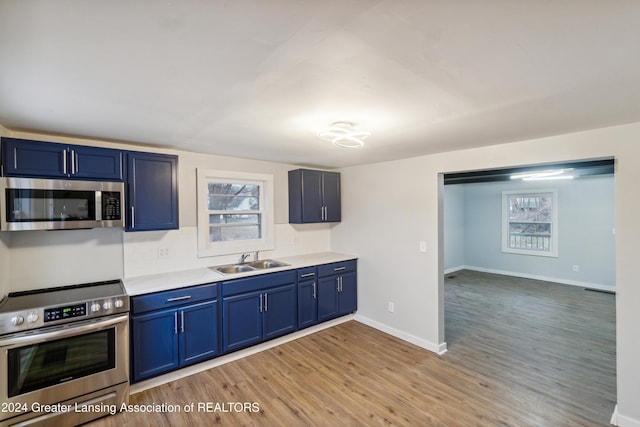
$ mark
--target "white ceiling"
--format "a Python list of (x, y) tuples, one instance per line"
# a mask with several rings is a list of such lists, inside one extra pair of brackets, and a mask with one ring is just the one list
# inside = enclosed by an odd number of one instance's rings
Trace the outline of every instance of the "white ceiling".
[[(172, 147), (185, 150), (310, 165), (338, 167), (512, 141), (640, 121), (640, 0), (489, 0), (483, 1), (249, 0), (131, 0), (0, 0), (0, 123), (7, 128)], [(315, 130), (336, 121), (351, 121), (372, 132), (363, 149), (340, 149), (316, 137)]]

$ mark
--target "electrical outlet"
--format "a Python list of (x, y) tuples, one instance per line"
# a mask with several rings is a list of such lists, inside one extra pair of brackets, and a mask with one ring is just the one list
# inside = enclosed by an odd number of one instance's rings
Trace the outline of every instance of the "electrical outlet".
[(424, 253), (428, 252), (427, 251), (427, 243), (424, 241), (420, 241), (419, 244), (419, 252)]
[(573, 267), (572, 268), (574, 272), (579, 272), (579, 265), (573, 265)]
[(169, 248), (167, 247), (161, 247), (159, 248), (158, 249), (158, 258), (168, 258), (169, 256)]
[(395, 308), (394, 307), (394, 303), (389, 301), (388, 304), (388, 311), (392, 313), (393, 313)]

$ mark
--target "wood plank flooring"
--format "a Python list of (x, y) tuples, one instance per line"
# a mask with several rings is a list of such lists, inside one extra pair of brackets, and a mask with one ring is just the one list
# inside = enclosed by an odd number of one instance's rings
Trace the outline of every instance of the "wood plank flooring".
[[(121, 413), (90, 423), (92, 427), (212, 425), (237, 426), (350, 426), (391, 425), (414, 426), (606, 426), (615, 403), (615, 327), (614, 296), (562, 285), (463, 271), (446, 281), (446, 331), (449, 353), (439, 356), (354, 321), (342, 324), (225, 365), (130, 396), (132, 404), (196, 405), (196, 413)], [(197, 412), (197, 404), (207, 405), (216, 412)]]

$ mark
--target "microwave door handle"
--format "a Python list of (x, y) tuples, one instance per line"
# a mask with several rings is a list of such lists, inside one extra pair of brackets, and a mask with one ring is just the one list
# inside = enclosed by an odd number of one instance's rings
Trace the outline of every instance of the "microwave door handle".
[(41, 343), (47, 340), (60, 339), (78, 335), (85, 333), (96, 332), (113, 326), (120, 323), (128, 323), (128, 315), (124, 315), (97, 322), (91, 322), (78, 326), (70, 323), (69, 327), (51, 332), (41, 333), (25, 336), (9, 337), (5, 339), (0, 339), (0, 348), (13, 346), (17, 344), (21, 345), (25, 345)]

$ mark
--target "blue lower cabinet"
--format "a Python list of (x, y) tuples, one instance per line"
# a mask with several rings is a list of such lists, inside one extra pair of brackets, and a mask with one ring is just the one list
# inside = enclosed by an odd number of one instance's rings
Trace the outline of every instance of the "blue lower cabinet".
[(262, 292), (253, 292), (230, 297), (223, 298), (223, 352), (233, 351), (262, 341), (262, 313), (260, 310), (262, 296)]
[(319, 276), (317, 293), (318, 317), (318, 321), (323, 321), (355, 312), (357, 308), (357, 264), (355, 260), (350, 260), (341, 262), (323, 265), (318, 267), (318, 276)]
[(168, 310), (140, 316), (132, 317), (132, 353), (133, 357), (132, 376), (132, 381), (135, 382), (171, 371), (179, 367), (178, 348), (178, 335), (174, 332), (177, 310)]
[(222, 321), (223, 325), (223, 353), (231, 352), (297, 330), (297, 299), (295, 271), (286, 271), (224, 282), (222, 285), (223, 305)]
[[(220, 351), (218, 293), (217, 285), (209, 284), (200, 286), (131, 297), (131, 328), (130, 332), (131, 352), (131, 382), (136, 382), (215, 357)], [(185, 303), (192, 300), (191, 304)]]
[(301, 282), (298, 283), (298, 328), (305, 328), (313, 325), (318, 322), (317, 311), (318, 313), (317, 296), (317, 284), (315, 279)]
[(264, 339), (269, 339), (296, 331), (297, 320), (296, 317), (296, 289), (295, 285), (290, 285), (271, 289), (265, 291), (263, 295), (263, 335)]
[(179, 345), (180, 367), (185, 366), (212, 358), (219, 353), (217, 327), (218, 305), (217, 301), (211, 301), (183, 308), (179, 312), (181, 317), (179, 322), (181, 326), (179, 337)]
[(337, 277), (329, 277), (327, 278), (323, 278), (318, 281), (318, 320), (321, 321), (327, 320), (339, 316), (338, 291), (339, 286)]
[(297, 329), (296, 306), (296, 291), (295, 284), (237, 295), (223, 298), (223, 352), (230, 352), (279, 336), (292, 332)]

